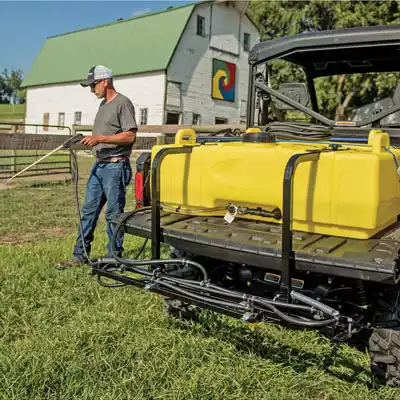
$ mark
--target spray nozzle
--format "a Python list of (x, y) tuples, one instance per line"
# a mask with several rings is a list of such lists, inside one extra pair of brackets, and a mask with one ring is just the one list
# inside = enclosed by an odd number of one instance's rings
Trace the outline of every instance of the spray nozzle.
[(77, 134), (75, 135), (64, 142), (63, 145), (64, 148), (68, 148), (74, 144), (78, 143), (82, 140), (84, 136), (81, 134)]

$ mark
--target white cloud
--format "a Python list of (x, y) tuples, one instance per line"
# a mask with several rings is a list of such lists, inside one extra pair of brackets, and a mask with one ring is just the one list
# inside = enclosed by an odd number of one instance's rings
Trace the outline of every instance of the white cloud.
[(139, 16), (150, 12), (152, 10), (149, 8), (145, 8), (145, 9), (134, 11), (136, 12), (133, 12), (132, 16)]

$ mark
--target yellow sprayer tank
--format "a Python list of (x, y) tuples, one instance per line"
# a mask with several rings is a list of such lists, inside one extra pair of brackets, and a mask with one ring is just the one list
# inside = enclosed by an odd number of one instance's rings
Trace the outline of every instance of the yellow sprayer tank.
[[(400, 210), (400, 182), (395, 159), (400, 157), (400, 151), (390, 146), (389, 136), (382, 131), (370, 131), (368, 145), (349, 145), (343, 142), (339, 150), (321, 152), (319, 160), (299, 164), (295, 173), (293, 199), (293, 230), (352, 238), (367, 239), (397, 221)], [(287, 163), (293, 155), (313, 150), (330, 149), (329, 144), (310, 142), (281, 142), (265, 143), (223, 142), (196, 144), (194, 130), (182, 130), (177, 133), (174, 146), (188, 145), (193, 147), (191, 154), (167, 155), (161, 164), (161, 203), (164, 209), (190, 215), (225, 215), (227, 206), (231, 204), (240, 207), (271, 209), (277, 207), (282, 210), (283, 200), (283, 177)], [(243, 214), (242, 218), (281, 223), (273, 219)], [(165, 146), (153, 146), (152, 158)]]

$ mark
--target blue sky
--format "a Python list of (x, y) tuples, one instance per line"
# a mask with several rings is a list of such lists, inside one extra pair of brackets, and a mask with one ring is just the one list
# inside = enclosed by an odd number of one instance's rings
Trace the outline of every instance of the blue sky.
[(171, 6), (177, 6), (192, 3), (196, 1), (98, 1), (0, 1), (0, 72), (6, 68), (21, 69), (25, 74), (29, 69), (44, 43), (47, 37), (72, 31), (115, 21), (119, 18), (126, 18), (152, 11), (161, 10)]

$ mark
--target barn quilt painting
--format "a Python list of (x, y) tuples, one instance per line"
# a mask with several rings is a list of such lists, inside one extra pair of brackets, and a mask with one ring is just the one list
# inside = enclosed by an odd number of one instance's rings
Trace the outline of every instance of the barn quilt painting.
[(227, 62), (215, 59), (213, 59), (212, 89), (212, 98), (228, 101), (235, 102), (236, 73), (236, 65), (232, 63)]

